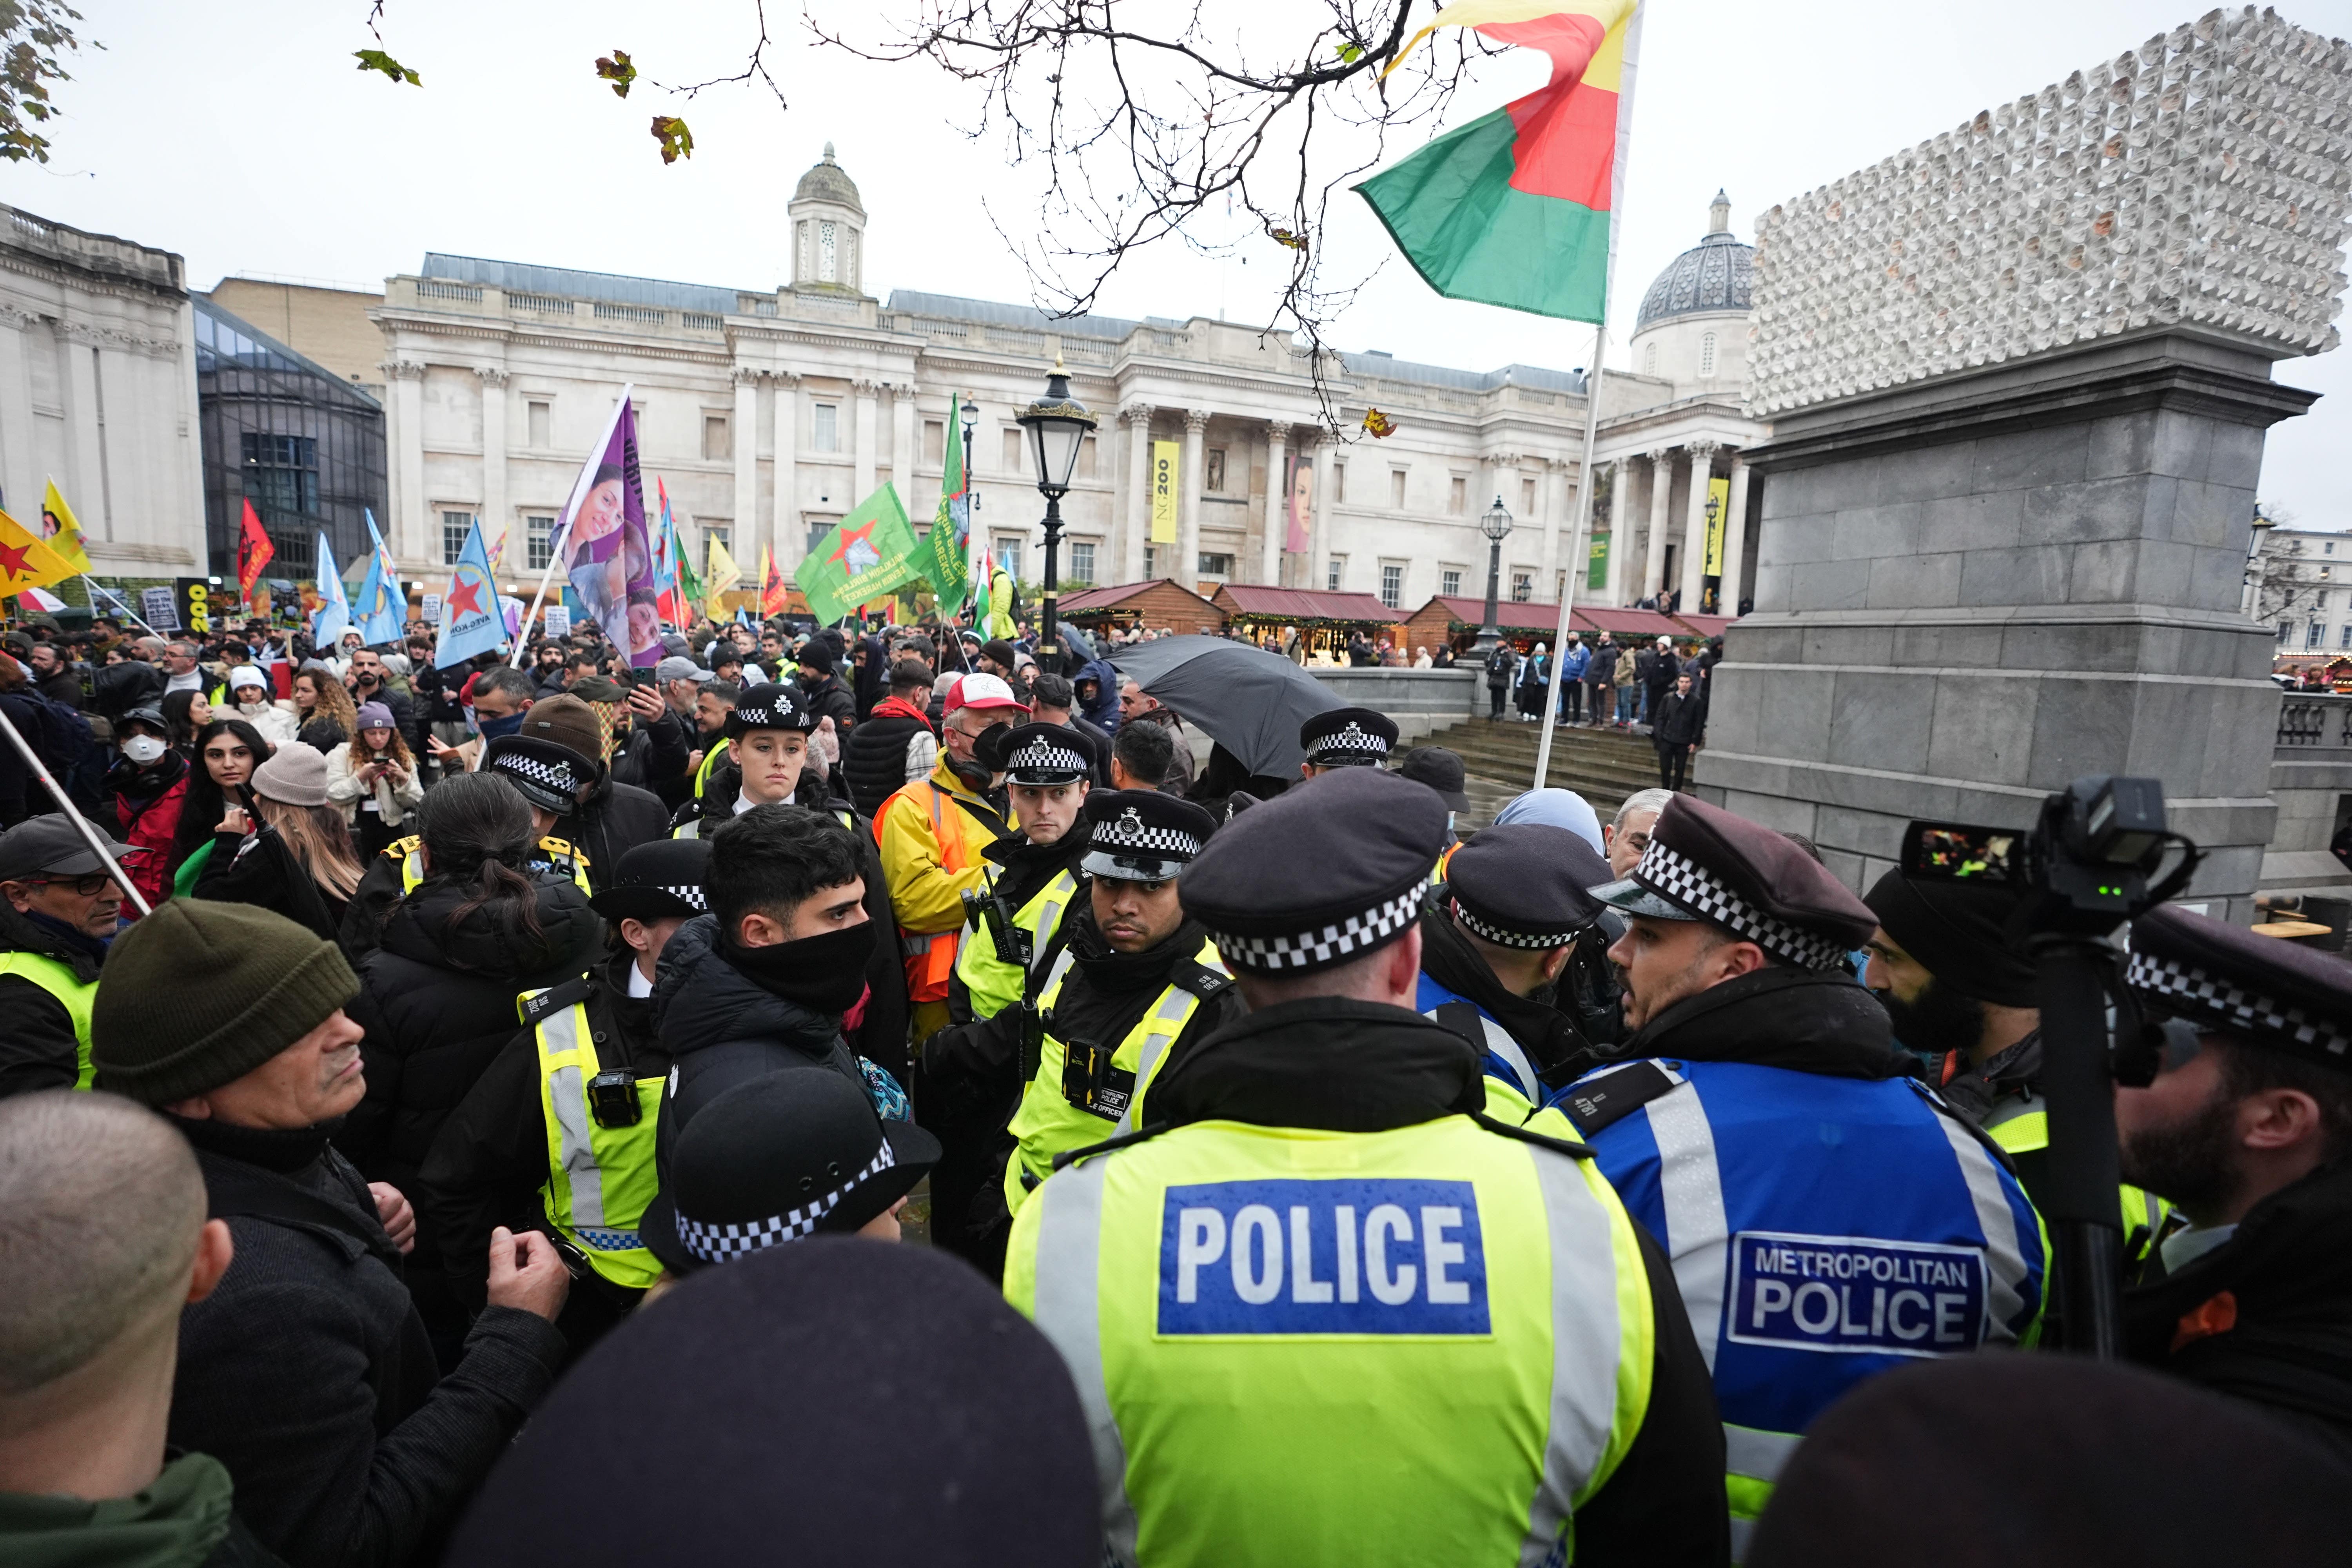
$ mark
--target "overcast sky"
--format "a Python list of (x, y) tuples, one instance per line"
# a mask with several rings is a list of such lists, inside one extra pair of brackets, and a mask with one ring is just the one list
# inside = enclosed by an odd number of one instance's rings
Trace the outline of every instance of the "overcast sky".
[[(679, 80), (736, 68), (752, 37), (751, 0), (646, 5), (604, 1), (390, 0), (383, 47), (424, 76), (422, 90), (356, 71), (351, 51), (368, 45), (364, 0), (215, 0), (206, 5), (82, 0), (89, 33), (107, 47), (81, 57), (60, 97), (51, 165), (0, 164), (0, 200), (46, 216), (182, 252), (195, 288), (241, 271), (378, 287), (434, 250), (764, 289), (788, 279), (783, 205), (829, 139), (869, 211), (866, 285), (1025, 300), (1029, 283), (991, 228), (982, 202), (1009, 226), (1036, 222), (1034, 174), (958, 132), (973, 118), (969, 90), (922, 66), (866, 66), (808, 46), (797, 0), (768, 0), (785, 109), (757, 89), (715, 89), (684, 107), (643, 86), (620, 103), (591, 74), (594, 56), (623, 47), (648, 76)], [(1743, 239), (1762, 210), (2190, 19), (2201, 0), (1983, 0), (1967, 5), (1821, 0), (1801, 8), (1722, 0), (1657, 0), (1645, 17), (1612, 332), (1618, 344), (1650, 279), (1704, 231), (1707, 200), (1724, 186)], [(1574, 367), (1590, 358), (1590, 328), (1436, 298), (1398, 258), (1360, 200), (1346, 197), (1323, 244), (1333, 282), (1380, 270), (1331, 332), (1339, 346), (1484, 370), (1515, 361)], [(2272, 430), (2261, 492), (2311, 527), (2351, 527), (2352, 355), (2282, 362), (2278, 379), (2327, 394), (2312, 414)], [(1099, 301), (1109, 314), (1266, 318), (1281, 254), (1260, 240), (1219, 261), (1173, 247), (1132, 260)], [(1539, 83), (1541, 60), (1519, 55), (1486, 64), (1446, 119), (1450, 128)], [(1253, 41), (1310, 29), (1325, 8), (1304, 0), (1250, 0), (1239, 12)], [(683, 112), (698, 142), (693, 160), (665, 168), (646, 128), (654, 112)], [(2330, 37), (2352, 33), (2352, 0), (2281, 0), (2284, 16)], [(848, 19), (909, 8), (909, 0), (817, 1)], [(1176, 0), (1129, 0), (1130, 26), (1180, 8)]]

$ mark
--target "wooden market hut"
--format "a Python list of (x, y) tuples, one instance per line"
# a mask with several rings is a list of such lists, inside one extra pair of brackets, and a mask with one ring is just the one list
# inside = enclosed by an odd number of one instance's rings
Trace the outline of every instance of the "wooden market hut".
[[(1654, 611), (1572, 605), (1570, 627), (1590, 639), (1605, 629), (1622, 642), (1647, 642), (1663, 634), (1680, 641), (1716, 634), (1700, 630), (1700, 623), (1723, 622), (1724, 617), (1672, 616)], [(1484, 599), (1441, 595), (1433, 598), (1405, 623), (1407, 647), (1452, 643), (1458, 654), (1474, 644), (1485, 613)], [(1558, 603), (1501, 601), (1496, 605), (1496, 625), (1502, 638), (1527, 653), (1538, 642), (1549, 645), (1558, 637), (1559, 609)]]
[(1328, 653), (1344, 665), (1349, 637), (1357, 634), (1394, 641), (1402, 636), (1403, 616), (1371, 594), (1339, 593), (1230, 583), (1219, 585), (1212, 602), (1224, 614), (1228, 626), (1248, 641), (1278, 645), (1286, 629), (1296, 628), (1308, 653)]
[(1056, 616), (1093, 632), (1144, 626), (1154, 629), (1166, 628), (1179, 634), (1216, 634), (1224, 625), (1224, 614), (1209, 600), (1171, 580), (1161, 579), (1125, 584), (1081, 589), (1057, 598)]

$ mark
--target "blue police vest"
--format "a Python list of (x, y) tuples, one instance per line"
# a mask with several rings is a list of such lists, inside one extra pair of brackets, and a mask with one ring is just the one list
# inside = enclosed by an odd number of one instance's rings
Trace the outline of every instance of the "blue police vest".
[(1514, 1114), (1506, 1117), (1496, 1106), (1489, 1104), (1489, 1114), (1521, 1121), (1531, 1110), (1543, 1103), (1547, 1092), (1528, 1056), (1511, 1035), (1487, 1012), (1423, 973), (1419, 976), (1414, 1010), (1450, 1028), (1452, 1025), (1438, 1010), (1452, 1004), (1475, 1009), (1483, 1026), (1485, 1046), (1484, 1070), (1492, 1086), (1499, 1086), (1523, 1104), (1511, 1107)]
[(1910, 1360), (2030, 1341), (2039, 1329), (2047, 1243), (2023, 1189), (1964, 1122), (1913, 1079), (1860, 1080), (1744, 1063), (1653, 1059), (1612, 1066), (1578, 1080), (1556, 1102), (1578, 1124), (1628, 1210), (1664, 1247), (1713, 1378), (1726, 1430), (1735, 1560), (1780, 1471), (1814, 1418), (1855, 1384)]

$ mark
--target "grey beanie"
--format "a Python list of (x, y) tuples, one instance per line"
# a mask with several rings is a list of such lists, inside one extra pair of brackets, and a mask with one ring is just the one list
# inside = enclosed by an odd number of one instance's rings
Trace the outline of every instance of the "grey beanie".
[(328, 804), (326, 756), (312, 746), (298, 742), (280, 746), (269, 758), (256, 768), (250, 781), (257, 795), (291, 806), (317, 806)]

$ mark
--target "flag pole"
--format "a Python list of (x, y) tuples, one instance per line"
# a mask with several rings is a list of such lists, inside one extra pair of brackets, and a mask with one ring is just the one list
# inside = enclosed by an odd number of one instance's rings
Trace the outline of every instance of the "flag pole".
[(55, 800), (60, 812), (72, 823), (142, 917), (151, 914), (153, 910), (88, 820), (81, 815), (36, 752), (28, 744), (4, 710), (0, 712), (0, 730), (5, 730), (10, 744)]
[(79, 574), (87, 590), (93, 595), (103, 595), (120, 610), (152, 636), (163, 636), (130, 608), (127, 603), (120, 595), (99, 584), (87, 574)]
[(529, 627), (535, 622), (557, 563), (562, 559), (569, 534), (586, 495), (598, 457), (608, 449), (624, 408), (627, 406), (634, 386), (634, 382), (625, 383), (604, 428), (577, 479), (564, 510), (562, 526), (551, 541), (549, 561), (535, 589), (530, 608), (513, 638), (513, 657), (509, 668), (520, 668), (526, 653)]
[(1577, 520), (1571, 537), (1568, 570), (1562, 579), (1552, 665), (1532, 789), (1545, 788), (1559, 708), (1565, 643), (1570, 631), (1578, 570), (1586, 563), (1586, 534), (1590, 521), (1594, 480), (1594, 457), (1606, 336), (1606, 321), (1597, 324), (1586, 381), (1587, 410), (1581, 463), (1579, 470)]
[(544, 595), (557, 562), (562, 559), (563, 547), (568, 542), (571, 521), (567, 520), (562, 529), (551, 542), (549, 560), (535, 590), (530, 607), (520, 624), (513, 640), (513, 655), (509, 668), (520, 668), (523, 661), (531, 627), (539, 615)]

